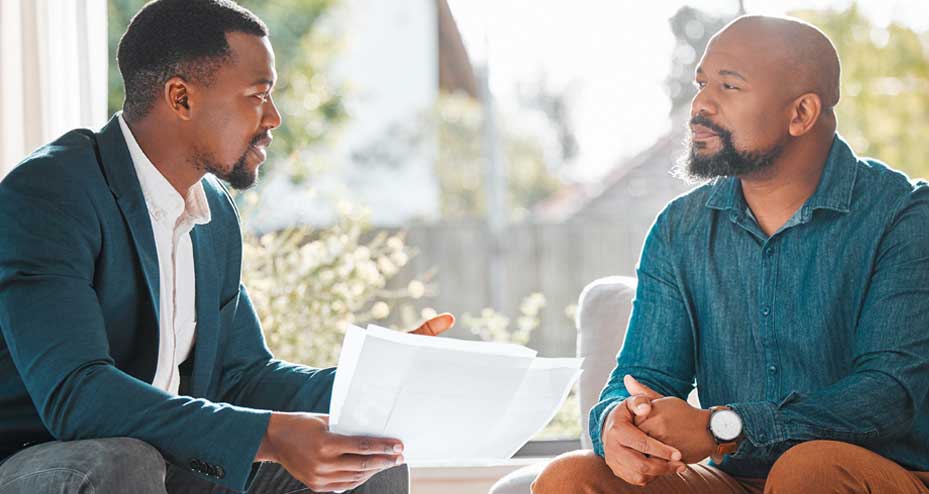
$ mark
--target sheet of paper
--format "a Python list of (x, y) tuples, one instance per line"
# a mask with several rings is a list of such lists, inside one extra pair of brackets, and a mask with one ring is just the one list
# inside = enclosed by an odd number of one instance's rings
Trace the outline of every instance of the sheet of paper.
[(354, 327), (349, 329), (340, 358), (332, 395), (330, 427), (336, 433), (399, 438), (405, 443), (405, 459), (410, 463), (478, 462), (508, 458), (552, 418), (579, 374), (581, 359), (537, 359), (533, 350), (516, 345), (468, 341), (406, 334), (375, 327), (364, 330)]
[(506, 417), (500, 420), (498, 427), (491, 435), (496, 440), (494, 446), (502, 449), (493, 452), (493, 458), (503, 457), (510, 458), (530, 438), (540, 431), (551, 421), (566, 399), (573, 385), (582, 372), (580, 368), (583, 359), (573, 358), (536, 358), (533, 363), (522, 384), (515, 395)]
[(340, 409), (345, 400), (345, 394), (347, 391), (359, 356), (365, 339), (365, 330), (357, 326), (350, 324), (347, 329), (340, 352), (337, 369), (346, 369), (342, 372), (337, 372), (334, 381), (333, 389), (330, 406), (330, 417), (336, 417), (340, 415)]

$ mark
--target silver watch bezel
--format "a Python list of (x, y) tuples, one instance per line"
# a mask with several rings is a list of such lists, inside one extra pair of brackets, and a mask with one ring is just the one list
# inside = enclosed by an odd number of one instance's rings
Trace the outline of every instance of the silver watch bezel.
[[(709, 428), (715, 439), (721, 443), (734, 441), (736, 439), (741, 436), (744, 425), (742, 419), (735, 411), (727, 409), (723, 409), (719, 410), (716, 410), (710, 415)], [(735, 434), (730, 437), (721, 435), (723, 431), (717, 430), (716, 421), (725, 414), (732, 416), (739, 427), (735, 430)]]

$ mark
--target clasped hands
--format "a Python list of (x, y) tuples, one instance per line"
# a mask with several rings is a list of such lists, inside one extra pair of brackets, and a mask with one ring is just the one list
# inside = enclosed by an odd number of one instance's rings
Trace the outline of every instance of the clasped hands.
[(687, 464), (699, 462), (714, 452), (716, 443), (707, 428), (711, 411), (693, 407), (680, 398), (663, 396), (638, 381), (629, 374), (624, 377), (625, 386), (630, 396), (612, 410), (603, 425), (601, 436), (606, 462), (615, 475), (633, 485), (644, 486), (659, 477), (684, 472)]

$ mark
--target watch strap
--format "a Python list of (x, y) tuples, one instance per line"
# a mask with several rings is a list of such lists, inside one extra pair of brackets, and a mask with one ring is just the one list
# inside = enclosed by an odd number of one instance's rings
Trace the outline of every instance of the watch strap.
[(722, 461), (724, 455), (728, 455), (734, 453), (738, 448), (742, 435), (730, 441), (721, 441), (712, 430), (712, 414), (720, 410), (732, 410), (728, 407), (722, 406), (715, 406), (708, 408), (711, 412), (711, 419), (707, 426), (708, 430), (716, 443), (716, 447), (712, 456), (713, 460), (718, 463)]

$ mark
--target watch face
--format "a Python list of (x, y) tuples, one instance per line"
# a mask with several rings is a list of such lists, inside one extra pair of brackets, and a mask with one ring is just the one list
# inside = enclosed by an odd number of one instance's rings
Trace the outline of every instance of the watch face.
[(719, 410), (712, 414), (710, 421), (710, 428), (712, 433), (719, 441), (724, 442), (735, 440), (742, 433), (742, 422), (738, 414), (731, 410)]

